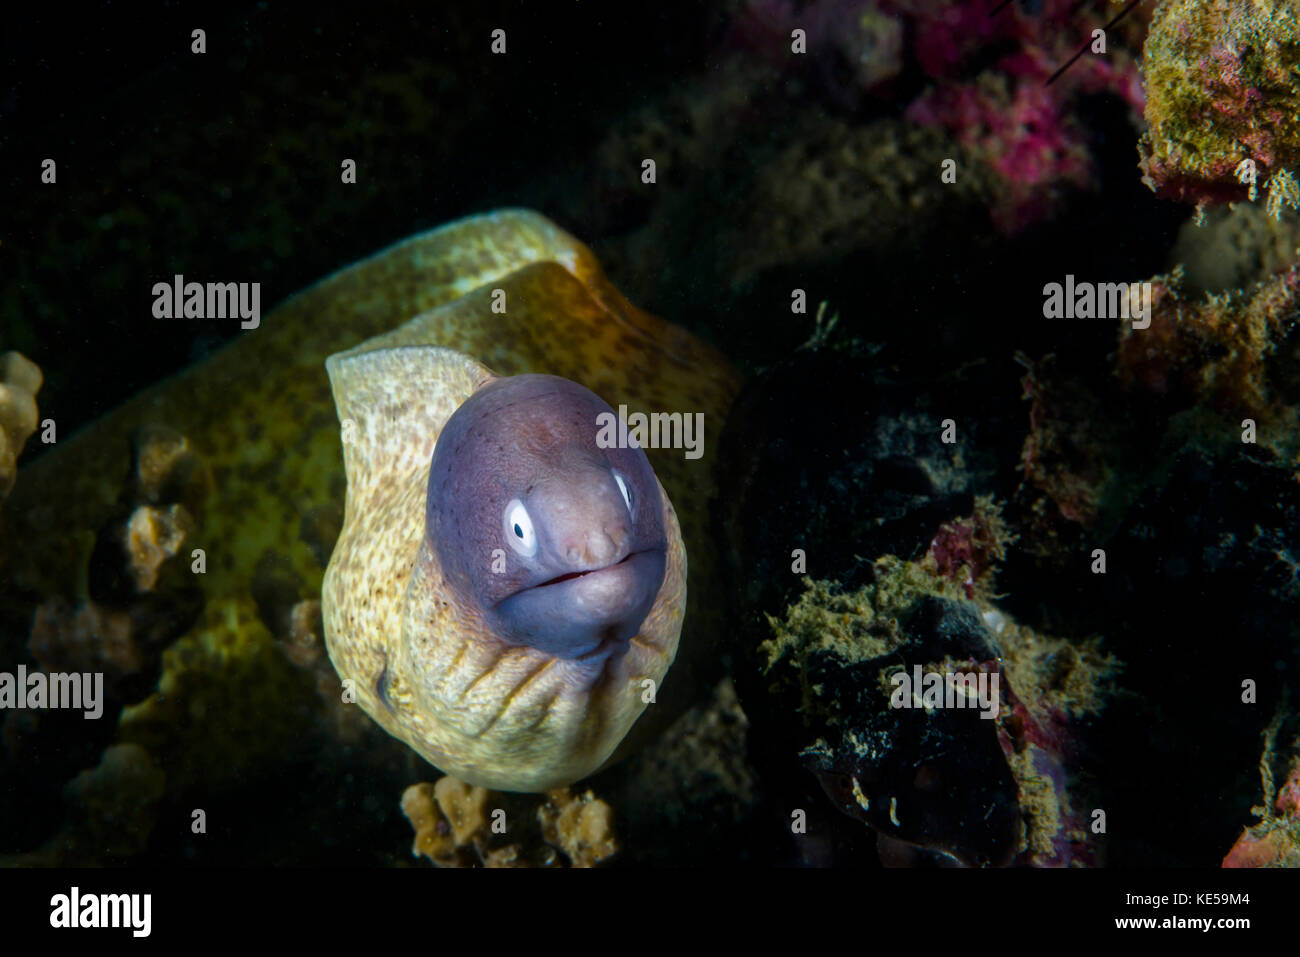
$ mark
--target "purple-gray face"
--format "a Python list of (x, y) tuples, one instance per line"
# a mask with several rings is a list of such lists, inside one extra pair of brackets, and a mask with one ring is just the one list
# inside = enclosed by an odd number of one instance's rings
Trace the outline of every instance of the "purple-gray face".
[(588, 389), (560, 377), (529, 374), (495, 380), (467, 399), (448, 420), (434, 448), (427, 495), (426, 534), (438, 556), (446, 583), (462, 601), (475, 602), (500, 638), (567, 658), (615, 652), (638, 631), (655, 600), (665, 574), (666, 542), (659, 486), (644, 452), (638, 448), (599, 448), (597, 441), (603, 414), (615, 415), (609, 405)]

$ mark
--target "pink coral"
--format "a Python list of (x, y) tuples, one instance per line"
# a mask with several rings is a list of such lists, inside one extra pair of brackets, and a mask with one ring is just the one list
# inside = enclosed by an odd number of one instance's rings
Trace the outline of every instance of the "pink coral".
[(1222, 862), (1223, 868), (1292, 867), (1300, 866), (1300, 764), (1296, 764), (1284, 785), (1279, 791), (1274, 806), (1275, 813), (1258, 825), (1245, 829)]
[[(1124, 100), (1138, 118), (1144, 107), (1143, 89), (1135, 58), (1128, 50), (1142, 14), (1107, 32), (1106, 54), (1085, 53), (1055, 80), (1053, 75), (1114, 12), (1114, 8), (1081, 9), (1075, 0), (1043, 0), (1032, 13), (1013, 3), (991, 15), (993, 4), (939, 4), (929, 0), (817, 0), (798, 7), (789, 0), (749, 0), (740, 5), (727, 30), (731, 48), (758, 56), (783, 71), (796, 69), (802, 58), (790, 54), (790, 31), (799, 26), (807, 32), (809, 60), (817, 64), (830, 100), (847, 107), (860, 103), (864, 93), (879, 94), (910, 61), (933, 84), (905, 106), (904, 116), (913, 123), (943, 127), (963, 146), (969, 160), (993, 172), (990, 218), (1002, 233), (1013, 234), (1050, 216), (1067, 187), (1091, 188), (1096, 182), (1086, 131), (1074, 118), (1073, 109), (1080, 94), (1110, 92)], [(829, 69), (836, 60), (850, 69)]]
[(1034, 822), (1030, 839), (1015, 862), (1019, 866), (1042, 867), (1094, 866), (1099, 862), (1096, 848), (1088, 840), (1084, 812), (1071, 797), (1068, 769), (1074, 760), (1068, 718), (1059, 710), (1049, 706), (1037, 714), (1026, 706), (1008, 685), (1004, 685), (1004, 693), (1011, 712), (998, 726), (999, 744), (1011, 767), (1015, 770), (1020, 790), (1019, 799), (1028, 819)]
[(955, 76), (968, 58), (991, 41), (1013, 37), (1021, 20), (1017, 11), (1006, 10), (997, 15), (990, 15), (991, 4), (987, 6), (975, 3), (939, 4), (922, 0), (902, 0), (898, 5), (916, 20), (915, 54), (920, 65), (928, 76), (938, 78)]
[(989, 498), (976, 499), (974, 514), (943, 524), (932, 539), (925, 564), (937, 576), (959, 582), (967, 598), (974, 598), (977, 593), (987, 593), (991, 590), (998, 563), (1005, 557), (1007, 544), (1015, 539), (1002, 520), (1000, 508)]
[(968, 153), (997, 174), (999, 202), (989, 211), (995, 225), (1003, 234), (1012, 234), (1047, 217), (1056, 204), (1062, 184), (1086, 188), (1094, 183), (1091, 162), (1081, 134), (1063, 114), (1061, 105), (1047, 86), (1023, 84), (1013, 86), (1003, 77), (990, 77), (972, 84), (938, 86), (909, 105), (905, 115), (910, 121), (948, 128)]
[(947, 14), (925, 16), (919, 13), (917, 54), (928, 74), (940, 81), (908, 106), (904, 115), (913, 122), (942, 126), (955, 136), (971, 158), (995, 173), (995, 204), (989, 212), (997, 229), (1011, 235), (1049, 216), (1058, 202), (1064, 185), (1088, 189), (1096, 183), (1085, 131), (1070, 112), (1078, 94), (1108, 91), (1119, 96), (1139, 115), (1143, 105), (1142, 85), (1134, 58), (1121, 48), (1109, 49), (1106, 55), (1085, 54), (1055, 80), (1055, 71), (1078, 51), (1079, 38), (1087, 38), (1098, 23), (1090, 17), (1072, 23), (1067, 16), (1073, 5), (1058, 1), (1046, 3), (1041, 14), (1032, 17), (1013, 5), (993, 20), (1002, 23), (999, 29), (975, 29), (961, 35), (967, 43), (972, 37), (1016, 43), (1019, 48), (999, 58), (991, 68), (972, 80), (948, 79), (964, 57), (960, 39), (947, 37), (952, 30), (964, 28), (961, 17)]

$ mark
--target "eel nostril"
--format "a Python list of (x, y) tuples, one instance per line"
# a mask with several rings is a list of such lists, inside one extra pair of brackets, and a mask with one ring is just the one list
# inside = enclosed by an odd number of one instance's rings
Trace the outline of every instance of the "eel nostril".
[(610, 560), (617, 550), (617, 544), (602, 526), (601, 530), (593, 529), (587, 535), (587, 558), (590, 563), (605, 564)]
[(611, 551), (616, 553), (622, 549), (629, 538), (629, 530), (625, 524), (619, 523), (612, 528), (605, 528), (604, 533), (611, 546)]

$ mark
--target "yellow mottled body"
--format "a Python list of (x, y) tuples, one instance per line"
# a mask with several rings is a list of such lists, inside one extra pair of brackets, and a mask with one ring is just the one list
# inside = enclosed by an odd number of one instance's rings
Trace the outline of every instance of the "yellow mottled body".
[[(664, 491), (663, 519), (669, 545), (665, 578), (654, 605), (626, 653), (596, 665), (506, 643), (494, 634), (476, 608), (463, 606), (444, 584), (437, 556), (425, 538), (425, 499), (431, 459), (441, 427), (464, 400), (494, 377), (490, 370), (458, 352), (427, 346), (372, 347), (369, 343), (328, 363), (343, 431), (348, 488), (344, 526), (325, 576), (321, 603), (327, 644), (337, 672), (354, 689), (356, 700), (378, 723), (442, 770), (469, 782), (498, 790), (545, 791), (587, 776), (607, 760), (645, 707), (648, 688), (658, 688), (675, 655), (686, 601), (686, 555), (674, 511)], [(430, 318), (412, 323), (428, 330)]]

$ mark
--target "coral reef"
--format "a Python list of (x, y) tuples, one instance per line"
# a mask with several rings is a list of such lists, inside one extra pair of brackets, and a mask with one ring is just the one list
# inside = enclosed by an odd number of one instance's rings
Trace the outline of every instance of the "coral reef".
[(1147, 130), (1138, 143), (1145, 183), (1160, 195), (1191, 202), (1204, 203), (1257, 198), (1257, 184), (1268, 192), (1269, 207), (1275, 216), (1281, 205), (1295, 205), (1291, 174), (1300, 158), (1300, 89), (1294, 74), (1300, 62), (1300, 11), (1293, 0), (1165, 0), (1156, 7), (1143, 51)]
[(89, 594), (74, 603), (60, 596), (49, 599), (35, 610), (28, 649), (46, 671), (103, 672), (111, 698), (130, 704), (141, 700), (158, 679), (164, 648), (187, 631), (198, 617), (204, 598), (187, 561), (173, 562), (196, 523), (188, 507), (173, 499), (181, 496), (200, 512), (206, 480), (201, 461), (187, 450), (188, 443), (180, 435), (148, 429), (136, 436), (134, 445), (136, 461), (123, 493), (123, 503), (99, 530), (88, 560), (85, 589)]
[(88, 601), (74, 607), (64, 599), (54, 598), (39, 606), (34, 617), (29, 643), (29, 651), (46, 672), (98, 672), (104, 675), (106, 687), (112, 696), (126, 702), (138, 701), (157, 680), (160, 670), (160, 659), (165, 648), (188, 629), (198, 615), (198, 609), (192, 595), (170, 595), (121, 607)]
[[(889, 258), (933, 235), (937, 218), (966, 219), (974, 231), (984, 228), (989, 191), (983, 169), (965, 168), (952, 184), (939, 180), (944, 159), (960, 157), (960, 146), (941, 128), (920, 128), (888, 116), (856, 121), (831, 113), (807, 110), (772, 86), (770, 72), (742, 57), (730, 59), (610, 128), (597, 153), (598, 170), (583, 180), (574, 214), (621, 232), (595, 247), (619, 282), (654, 300), (669, 299), (682, 284), (706, 283), (710, 299), (747, 289), (769, 272), (803, 268), (858, 252)], [(645, 157), (654, 158), (673, 189), (647, 191), (631, 173)], [(782, 135), (754, 129), (757, 104), (781, 117)]]
[[(1089, 555), (1093, 572), (1076, 578), (1076, 594), (1058, 594), (1055, 620), (1076, 633), (1102, 629), (1125, 661), (1125, 693), (1094, 722), (1093, 745), (1113, 756), (1109, 768), (1093, 772), (1104, 781), (1109, 814), (1142, 815), (1145, 798), (1137, 779), (1158, 779), (1177, 789), (1234, 794), (1225, 806), (1200, 797), (1150, 825), (1144, 842), (1130, 842), (1109, 860), (1119, 866), (1156, 859), (1181, 864), (1209, 863), (1206, 846), (1238, 824), (1222, 811), (1239, 805), (1242, 743), (1251, 733), (1251, 708), (1206, 711), (1173, 690), (1219, 681), (1228, 660), (1235, 680), (1255, 682), (1261, 703), (1275, 702), (1295, 654), (1295, 603), (1300, 594), (1296, 560), (1297, 371), (1295, 340), (1297, 270), (1293, 266), (1271, 277), (1263, 263), (1242, 258), (1229, 265), (1233, 277), (1262, 278), (1239, 289), (1205, 295), (1185, 288), (1180, 268), (1152, 278), (1152, 312), (1148, 328), (1120, 325), (1112, 380), (1098, 384), (1077, 370), (1062, 374), (1054, 359), (1031, 362), (1023, 385), (1033, 405), (1022, 459), (1030, 493), (1016, 496), (1012, 519), (1022, 536), (1020, 565), (1010, 587), (1014, 592), (1053, 566), (1077, 575)], [(1213, 826), (1214, 837), (1193, 847), (1181, 846), (1181, 830)], [(1177, 646), (1149, 637), (1169, 633), (1168, 608), (1180, 609)], [(1148, 747), (1135, 748), (1131, 728), (1144, 726)], [(1215, 740), (1211, 755), (1190, 743)], [(1242, 212), (1258, 224), (1264, 211), (1251, 209)], [(1223, 641), (1232, 635), (1232, 653), (1225, 657)]]
[(792, 30), (804, 30), (805, 51), (811, 51), (809, 72), (820, 92), (844, 110), (858, 107), (874, 93), (883, 96), (889, 84), (903, 69), (905, 26), (893, 3), (863, 2), (859, 0), (819, 0), (797, 6), (790, 0), (746, 0), (735, 5), (727, 24), (725, 46), (760, 59), (771, 68), (787, 74), (795, 73), (800, 58), (791, 56)]
[[(0, 311), (8, 343), (46, 362), (49, 343), (86, 342), (47, 366), (41, 404), (59, 413), (58, 446), (31, 448), (40, 377), (11, 354), (0, 362), (0, 489), (7, 546), (0, 550), (0, 659), (48, 671), (103, 672), (108, 696), (103, 720), (28, 710), (3, 715), (0, 855), (6, 864), (322, 865), (547, 866), (779, 865), (1300, 866), (1300, 766), (1275, 728), (1256, 773), (1259, 727), (1300, 671), (1300, 289), (1300, 226), (1283, 210), (1300, 200), (1300, 37), (1294, 0), (1030, 0), (982, 4), (905, 0), (711, 0), (686, 16), (662, 9), (619, 43), (596, 42), (565, 79), (566, 43), (538, 61), (528, 33), (607, 40), (538, 11), (510, 21), (511, 54), (485, 73), (421, 56), (418, 43), (375, 30), (352, 49), (332, 42), (348, 22), (326, 11), (306, 59), (262, 74), (237, 98), (195, 96), (173, 63), (78, 124), (14, 132), (17, 156), (46, 141), (59, 162), (59, 203), (15, 206)], [(692, 579), (688, 627), (708, 616), (698, 671), (679, 661), (618, 755), (578, 787), (540, 797), (490, 792), (433, 774), (350, 701), (323, 648), (320, 581), (345, 519), (338, 433), (321, 361), (498, 276), (492, 243), (397, 249), (305, 289), (240, 338), (234, 324), (137, 324), (140, 280), (205, 263), (214, 277), (262, 278), (265, 303), (411, 230), (503, 199), (537, 206), (591, 240), (619, 285), (756, 372), (730, 413), (710, 405), (707, 475), (673, 455), (684, 531), (725, 562), (726, 581)], [(1039, 282), (1065, 273), (1153, 277), (1150, 327), (1040, 321)], [(588, 352), (532, 321), (516, 336), (465, 323), (457, 347), (545, 371)], [(945, 706), (892, 707), (892, 676), (997, 676), (997, 718)], [(214, 64), (246, 70), (302, 28), (261, 7), (238, 45), (213, 43)], [(482, 32), (452, 11), (446, 51), (482, 65)], [(149, 102), (159, 135), (124, 150), (137, 93)], [(235, 128), (276, 134), (227, 170)], [(555, 74), (555, 94), (540, 105), (518, 95), (522, 80)], [(266, 106), (307, 92), (311, 108), (293, 122)], [(196, 806), (215, 808), (211, 839), (182, 825)], [(358, 156), (358, 181), (338, 190), (334, 155)], [(105, 176), (79, 176), (88, 143), (108, 157)], [(1085, 50), (1093, 30), (1122, 12), (1103, 54)], [(431, 193), (420, 180), (433, 167), (464, 189)], [(144, 178), (153, 189), (104, 193), (102, 182)], [(188, 361), (194, 368), (146, 390), (147, 382)], [(407, 14), (375, 16), (410, 38)], [(807, 55), (790, 50), (794, 27), (807, 30)], [(646, 376), (636, 363), (614, 376), (625, 386)], [(1148, 120), (1135, 169), (1133, 120)], [(656, 159), (658, 182), (641, 181), (643, 159)], [(215, 210), (232, 228), (209, 240)], [(636, 63), (625, 82), (605, 65)]]
[(733, 287), (745, 284), (765, 269), (839, 256), (878, 244), (911, 245), (933, 227), (927, 212), (942, 209), (958, 217), (966, 208), (977, 212), (988, 185), (983, 175), (960, 175), (954, 184), (940, 181), (942, 161), (956, 155), (956, 147), (943, 132), (885, 119), (861, 126), (831, 117), (811, 116), (795, 121), (791, 136), (761, 162), (751, 178), (734, 192), (729, 214), (723, 217), (724, 235), (718, 246), (727, 260), (721, 264)]
[[(1140, 816), (1145, 820), (1142, 840), (1109, 843), (1107, 860), (1120, 867), (1159, 860), (1174, 866), (1214, 866), (1241, 830), (1241, 822), (1257, 799), (1247, 784), (1257, 763), (1260, 718), (1277, 709), (1300, 664), (1297, 625), (1300, 620), (1300, 584), (1295, 556), (1300, 555), (1300, 490), (1293, 467), (1263, 448), (1236, 443), (1211, 452), (1187, 447), (1140, 493), (1104, 544), (1108, 571), (1079, 582), (1078, 602), (1066, 611), (1076, 627), (1106, 627), (1113, 646), (1124, 656), (1124, 693), (1112, 701), (1098, 721), (1093, 739), (1106, 764), (1094, 771), (1104, 782), (1105, 807), (1110, 818)], [(1184, 798), (1151, 814), (1151, 782)], [(1208, 708), (1198, 689), (1222, 688), (1224, 703)], [(1248, 678), (1254, 704), (1241, 702)], [(1188, 843), (1189, 828), (1203, 837)]]
[[(203, 593), (179, 572), (160, 585), (160, 572), (178, 548), (188, 516), (181, 505), (164, 509), (139, 505), (126, 525), (112, 520), (101, 533), (88, 574), (87, 595), (74, 602), (59, 595), (45, 600), (33, 611), (27, 651), (45, 673), (102, 674), (103, 684), (102, 716), (87, 729), (65, 712), (53, 711), (30, 714), (10, 712), (5, 715), (5, 739), (13, 759), (27, 762), (44, 752), (58, 774), (70, 773), (111, 739), (123, 708), (145, 700), (161, 677), (164, 651), (197, 621), (203, 606)], [(39, 791), (21, 791), (19, 800), (40, 800)]]
[(1273, 762), (1279, 757), (1276, 752), (1276, 740), (1285, 717), (1280, 711), (1265, 732), (1265, 746), (1259, 762), (1264, 800), (1262, 805), (1252, 809), (1260, 820), (1254, 825), (1246, 827), (1222, 862), (1224, 868), (1300, 867), (1300, 738), (1295, 742), (1296, 748), (1283, 783), (1274, 790)]
[(1117, 483), (1116, 467), (1111, 451), (1117, 444), (1118, 433), (1113, 416), (1103, 414), (1104, 400), (1085, 383), (1058, 374), (1056, 356), (1049, 354), (1036, 361), (1022, 355), (1017, 358), (1027, 370), (1021, 381), (1024, 398), (1030, 402), (1029, 429), (1022, 446), (1020, 466), (1027, 482), (1047, 496), (1064, 519), (1088, 527), (1098, 520), (1105, 501)]
[(1238, 203), (1211, 208), (1201, 217), (1189, 217), (1180, 229), (1168, 260), (1169, 272), (1181, 266), (1183, 272), (1182, 293), (1193, 300), (1207, 293), (1219, 293), (1252, 287), (1258, 282), (1292, 267), (1300, 260), (1300, 222), (1292, 217), (1279, 220), (1270, 216), (1263, 205)]
[(38, 422), (38, 413), (35, 397), (41, 386), (43, 379), (41, 371), (37, 365), (18, 352), (11, 351), (0, 355), (0, 502), (8, 497), (16, 479), (18, 458), (27, 440), (36, 429)]
[[(997, 228), (1008, 236), (1040, 222), (1061, 208), (1066, 189), (1094, 189), (1098, 183), (1087, 130), (1074, 113), (1080, 96), (1106, 91), (1123, 99), (1136, 114), (1144, 105), (1135, 59), (1129, 47), (1135, 22), (1109, 32), (1105, 55), (1088, 54), (1055, 79), (1054, 74), (1076, 51), (1080, 40), (1101, 26), (1104, 10), (1087, 9), (1066, 0), (1048, 0), (1029, 10), (1013, 3), (994, 18), (976, 4), (950, 7), (904, 0), (898, 4), (914, 20), (918, 62), (935, 83), (906, 107), (905, 116), (914, 123), (943, 126), (957, 138), (968, 161), (989, 171), (992, 196), (989, 215)], [(971, 78), (968, 65), (983, 52), (1001, 51), (991, 65)]]
[[(319, 710), (319, 701), (302, 674), (288, 662), (261, 621), (251, 599), (208, 601), (193, 628), (163, 652), (161, 677), (148, 697), (123, 711), (119, 739), (142, 744), (168, 774), (168, 786), (174, 797), (197, 788), (216, 789), (232, 786), (242, 778), (263, 771), (303, 744), (303, 730)], [(185, 735), (177, 736), (176, 727), (185, 727)]]
[[(119, 509), (94, 537), (84, 581), (75, 600), (56, 595), (39, 603), (32, 613), (27, 651), (45, 674), (93, 675), (101, 691), (94, 720), (86, 721), (76, 710), (8, 711), (4, 717), (4, 748), (0, 762), (28, 772), (12, 778), (23, 783), (7, 792), (3, 814), (32, 822), (23, 839), (23, 848), (46, 836), (58, 823), (49, 812), (33, 813), (34, 808), (50, 808), (57, 784), (88, 765), (104, 747), (112, 745), (123, 710), (146, 699), (160, 679), (165, 650), (198, 620), (204, 600), (186, 565), (184, 573), (170, 561), (179, 549), (190, 521), (186, 508), (174, 503), (164, 506), (136, 505), (127, 517)], [(63, 827), (116, 829), (112, 815), (126, 813), (112, 807), (109, 785), (84, 811), (85, 821)], [(117, 844), (107, 840), (77, 841), (75, 862), (113, 862)], [(135, 756), (134, 744), (121, 744), (120, 755)], [(121, 792), (123, 802), (136, 799), (129, 789)], [(105, 762), (118, 751), (104, 752)]]
[[(1107, 11), (1084, 8), (1070, 0), (1047, 0), (1029, 7), (1015, 3), (993, 15), (976, 4), (937, 4), (923, 0), (818, 0), (799, 6), (785, 0), (749, 0), (737, 4), (728, 25), (728, 45), (781, 73), (809, 80), (822, 98), (839, 110), (860, 110), (874, 101), (911, 96), (902, 106), (908, 123), (942, 128), (957, 142), (966, 170), (976, 170), (987, 187), (988, 212), (998, 229), (1009, 235), (1041, 221), (1059, 208), (1067, 188), (1090, 189), (1097, 185), (1088, 131), (1073, 113), (1080, 97), (1105, 91), (1122, 99), (1136, 115), (1142, 111), (1143, 98), (1134, 51), (1141, 28), (1141, 12), (1108, 32), (1106, 54), (1087, 56), (1050, 84), (1048, 80), (1105, 19)], [(806, 32), (808, 56), (790, 55), (791, 31), (797, 28)], [(911, 64), (927, 84), (920, 93), (900, 79)]]
[(1273, 808), (1262, 821), (1245, 829), (1223, 861), (1224, 868), (1288, 867), (1300, 869), (1300, 769), (1296, 769), (1280, 790)]
[(917, 124), (941, 126), (955, 131), (965, 155), (994, 174), (990, 181), (998, 187), (989, 214), (1000, 231), (1010, 235), (1042, 220), (1061, 204), (1064, 187), (1083, 189), (1095, 186), (1091, 164), (1083, 133), (1073, 126), (1049, 87), (1019, 83), (1003, 73), (987, 73), (971, 84), (942, 88), (917, 100), (908, 108), (907, 119)]
[(177, 555), (194, 523), (187, 510), (182, 505), (172, 504), (165, 509), (144, 505), (137, 508), (126, 522), (125, 542), (130, 558), (130, 569), (138, 592), (151, 592), (157, 584), (160, 570), (164, 563)]
[(613, 812), (609, 805), (588, 790), (578, 796), (568, 788), (551, 792), (545, 805), (537, 809), (544, 839), (553, 846), (562, 850), (575, 867), (593, 867), (612, 857), (618, 850), (613, 828)]
[(157, 424), (146, 424), (133, 436), (132, 491), (137, 500), (144, 504), (156, 506), (166, 503), (179, 503), (191, 509), (199, 509), (212, 484), (212, 477), (204, 459), (195, 449), (187, 437), (176, 430)]
[(1008, 545), (1014, 543), (1017, 537), (1003, 520), (1001, 506), (990, 496), (976, 496), (973, 515), (943, 524), (933, 539), (925, 558), (927, 568), (937, 575), (958, 582), (968, 600), (978, 596), (987, 599), (992, 597), (997, 565), (1006, 557)]
[[(759, 781), (747, 757), (750, 722), (741, 707), (731, 678), (720, 680), (710, 700), (695, 706), (618, 768), (597, 778), (602, 795), (620, 811), (620, 831), (627, 855), (639, 863), (669, 866), (704, 866), (722, 860), (747, 860), (760, 853), (751, 837), (760, 802)], [(670, 832), (680, 837), (668, 848), (658, 836)]]
[[(1099, 711), (1115, 663), (1091, 645), (1077, 647), (1019, 626), (990, 604), (968, 600), (963, 583), (934, 573), (933, 567), (886, 556), (873, 563), (873, 581), (851, 592), (827, 582), (807, 580), (805, 593), (781, 620), (768, 616), (774, 636), (761, 646), (774, 687), (797, 686), (803, 720), (813, 741), (801, 754), (838, 806), (892, 839), (971, 865), (1024, 863), (1036, 866), (1093, 863), (1097, 853), (1080, 824), (1078, 801), (1068, 793), (1069, 720)], [(905, 665), (929, 672), (1000, 675), (995, 721), (984, 721), (964, 709), (900, 708), (890, 697), (891, 680)]]
[(156, 808), (164, 793), (166, 777), (144, 749), (132, 744), (119, 744), (106, 749), (96, 769), (79, 773), (68, 786), (69, 798), (74, 808), (73, 817), (84, 831), (88, 847), (80, 853), (68, 854), (68, 861), (85, 860), (90, 849), (109, 858), (127, 858), (144, 850), (156, 822)]
[(0, 865), (24, 867), (78, 867), (91, 859), (109, 864), (125, 864), (145, 852), (157, 823), (157, 811), (165, 790), (165, 776), (146, 750), (134, 744), (112, 745), (102, 753), (98, 766), (78, 773), (66, 786), (63, 796), (68, 807), (67, 825), (37, 850), (6, 858), (0, 857)]
[[(1105, 709), (1118, 662), (1085, 632), (1061, 638), (1021, 622), (999, 596), (999, 567), (1021, 550), (1010, 547), (1021, 532), (1001, 506), (1015, 488), (991, 461), (1015, 462), (1023, 413), (1013, 389), (995, 390), (981, 375), (1014, 384), (1014, 365), (898, 378), (885, 352), (830, 348), (822, 338), (757, 379), (738, 401), (722, 449), (734, 495), (723, 505), (740, 602), (767, 611), (765, 629), (741, 628), (736, 637), (736, 684), (759, 746), (750, 748), (761, 786), (780, 809), (807, 809), (809, 834), (790, 843), (793, 860), (821, 865), (877, 858), (880, 863), (1053, 866), (1098, 863), (1104, 856), (1103, 838), (1083, 830), (1084, 794), (1089, 794), (1087, 728)], [(890, 678), (916, 665), (926, 673), (998, 677), (997, 719), (982, 720), (970, 710), (891, 707)], [(942, 409), (965, 410), (974, 394), (984, 403), (978, 416), (960, 414), (945, 429)], [(822, 433), (818, 396), (830, 394), (837, 404)], [(856, 832), (819, 815), (827, 799)], [(822, 794), (808, 794), (795, 771), (812, 772)], [(1016, 554), (1022, 569), (1032, 556)], [(803, 579), (803, 594), (790, 592)]]
[[(808, 574), (815, 578), (859, 565), (861, 557), (895, 553), (907, 559), (920, 558), (944, 522), (972, 511), (974, 496), (995, 491), (997, 443), (1007, 433), (964, 415), (952, 443), (941, 441), (947, 411), (966, 408), (965, 388), (980, 388), (955, 379), (935, 383), (899, 382), (881, 368), (885, 357), (869, 360), (830, 348), (800, 350), (756, 379), (737, 401), (734, 425), (723, 435), (721, 452), (732, 493), (724, 504), (724, 524), (742, 600), (769, 609), (787, 606), (797, 548), (802, 551)], [(822, 398), (834, 394), (834, 415), (826, 415)]]
[(1179, 296), (1180, 272), (1153, 278), (1153, 311), (1149, 328), (1139, 330), (1125, 324), (1120, 333), (1117, 366), (1120, 384), (1131, 393), (1144, 394), (1157, 400), (1156, 407), (1163, 417), (1180, 416), (1172, 431), (1181, 439), (1202, 435), (1201, 442), (1241, 444), (1244, 417), (1255, 420), (1258, 441), (1288, 458), (1299, 452), (1296, 411), (1282, 386), (1295, 373), (1295, 361), (1283, 347), (1300, 317), (1296, 304), (1300, 288), (1300, 268), (1294, 267), (1249, 289), (1207, 295), (1198, 302), (1190, 302)]
[[(613, 856), (619, 849), (614, 835), (612, 809), (589, 790), (577, 797), (567, 788), (550, 792), (538, 806), (533, 820), (518, 811), (522, 798), (497, 794), (479, 786), (472, 786), (446, 775), (433, 784), (424, 782), (409, 786), (400, 799), (402, 810), (415, 832), (412, 855), (425, 857), (438, 867), (480, 866), (484, 867), (557, 866), (563, 864), (556, 851), (561, 851), (573, 867), (595, 867)], [(506, 843), (510, 820), (521, 820), (522, 838)], [(489, 811), (489, 801), (499, 804)], [(514, 805), (509, 811), (503, 804)]]
[(1151, 315), (1146, 328), (1120, 323), (1114, 380), (1101, 385), (1077, 372), (1065, 372), (1054, 353), (1035, 360), (1019, 353), (1017, 359), (1027, 370), (1022, 379), (1024, 398), (1029, 401), (1029, 428), (1021, 449), (1021, 467), (1027, 486), (1015, 495), (1016, 517), (1026, 548), (1043, 561), (1069, 553), (1085, 532), (1106, 536), (1147, 483), (1160, 477), (1186, 445), (1212, 449), (1240, 448), (1249, 424), (1253, 441), (1289, 460), (1300, 453), (1295, 402), (1300, 373), (1291, 343), (1296, 320), (1300, 271), (1295, 267), (1242, 290), (1193, 296), (1185, 293), (1181, 268), (1151, 278)]
[(401, 800), (402, 810), (416, 832), (411, 854), (425, 857), (438, 866), (459, 866), (462, 860), (461, 849), (478, 850), (487, 821), (484, 811), (489, 792), (481, 787), (467, 785), (448, 775), (433, 784), (425, 782), (410, 786), (403, 794)]

